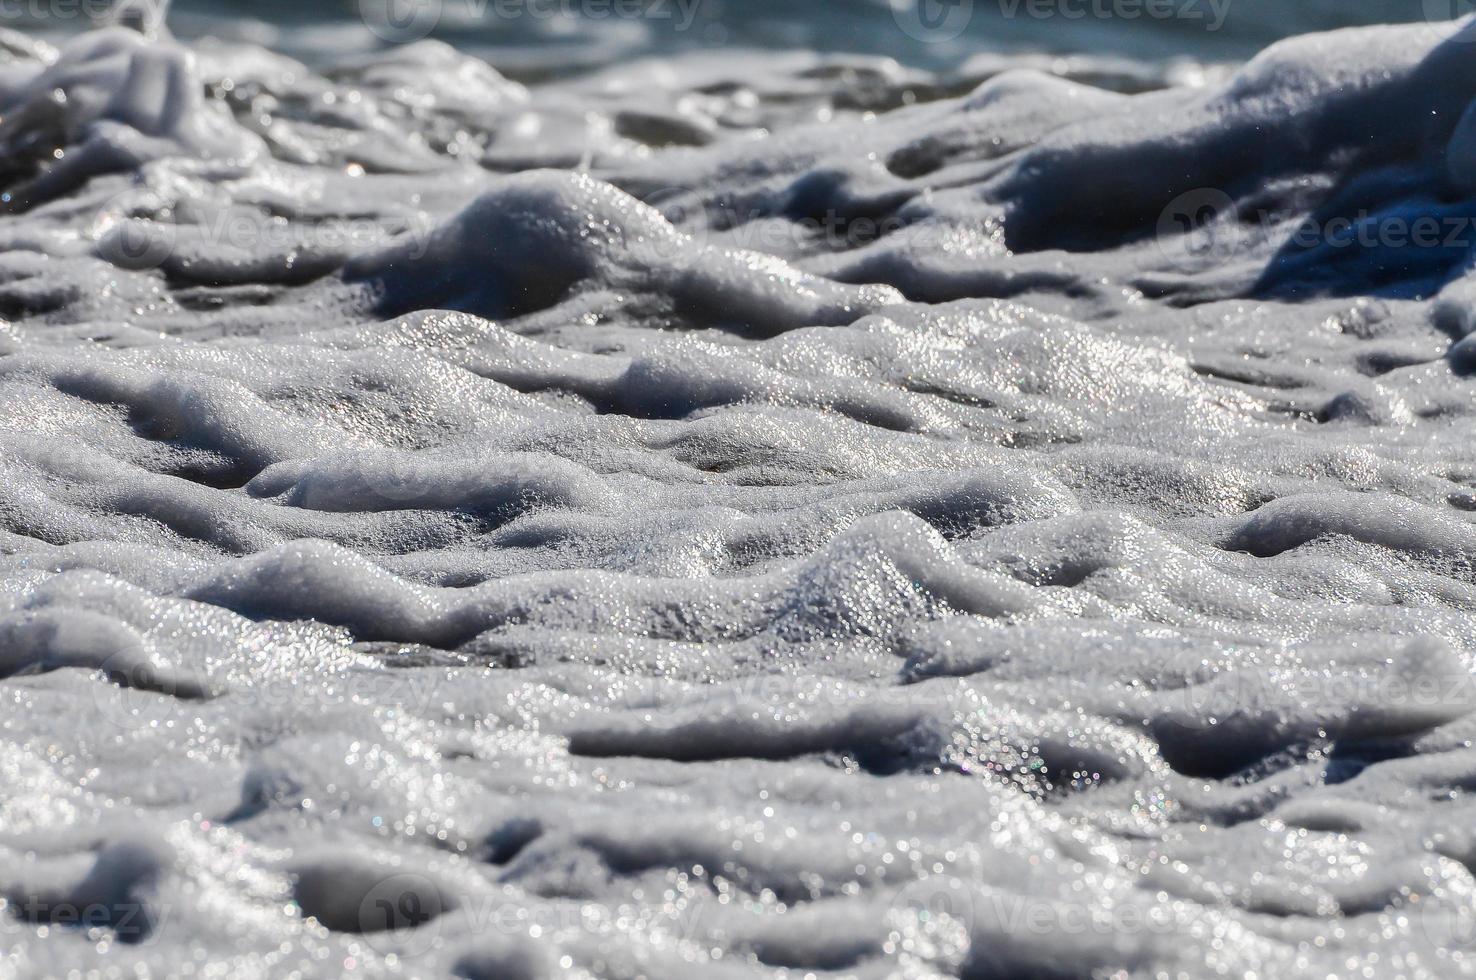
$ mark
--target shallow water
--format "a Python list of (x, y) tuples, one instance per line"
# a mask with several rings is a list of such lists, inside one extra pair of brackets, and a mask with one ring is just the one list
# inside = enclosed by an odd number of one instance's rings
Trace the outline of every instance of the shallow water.
[(363, 52), (337, 28), (298, 32), (313, 68), (249, 40), (206, 40), (181, 16), (182, 42), (112, 29), (51, 43), (0, 34), (4, 217), (0, 243), (0, 974), (705, 977), (1461, 976), (1473, 972), (1476, 749), (1476, 450), (1471, 443), (1476, 224), (1476, 27), (1423, 23), (1297, 37), (1237, 67), (1208, 52), (1175, 59), (977, 49), (943, 67), (811, 50), (619, 49), (590, 71), (499, 70), (436, 40)]

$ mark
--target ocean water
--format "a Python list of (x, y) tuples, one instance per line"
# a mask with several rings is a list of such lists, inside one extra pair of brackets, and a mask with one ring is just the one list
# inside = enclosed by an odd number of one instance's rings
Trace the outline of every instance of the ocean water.
[(1051, 7), (720, 4), (641, 6), (492, 14), (448, 3), (381, 13), (325, 4), (141, 4), (116, 27), (53, 7), (5, 7), (0, 69), (0, 977), (931, 978), (1461, 977), (1476, 973), (1476, 444), (1476, 25), (1434, 4), (1234, 3), (1211, 31), (1180, 6)]
[[(214, 35), (254, 41), (319, 65), (328, 65), (346, 53), (432, 37), (492, 61), (503, 73), (540, 78), (647, 57), (698, 51), (725, 58), (735, 49), (798, 50), (879, 55), (913, 66), (945, 71), (982, 50), (1021, 50), (1122, 55), (1155, 60), (1244, 60), (1274, 41), (1312, 31), (1375, 23), (1450, 21), (1476, 11), (1470, 0), (1107, 0), (685, 0), (174, 0), (168, 16), (171, 29), (183, 39)], [(9, 0), (0, 10), (0, 21), (36, 33), (69, 33), (113, 19), (120, 4), (141, 19), (162, 21), (166, 0)]]

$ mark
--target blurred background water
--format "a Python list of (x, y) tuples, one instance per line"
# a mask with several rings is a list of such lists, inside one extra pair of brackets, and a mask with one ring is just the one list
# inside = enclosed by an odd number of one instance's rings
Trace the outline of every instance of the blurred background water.
[[(946, 68), (982, 51), (1026, 49), (1125, 56), (1142, 59), (1242, 60), (1279, 38), (1315, 30), (1361, 24), (1452, 19), (1476, 10), (1474, 0), (967, 0), (175, 0), (167, 20), (176, 34), (187, 37), (213, 35), (252, 40), (312, 60), (433, 36), (484, 56), (516, 75), (562, 74), (644, 56), (751, 48), (782, 48), (883, 55), (920, 67)], [(8, 26), (54, 34), (77, 29), (113, 0), (0, 0), (0, 20)], [(123, 0), (156, 15), (164, 0)]]

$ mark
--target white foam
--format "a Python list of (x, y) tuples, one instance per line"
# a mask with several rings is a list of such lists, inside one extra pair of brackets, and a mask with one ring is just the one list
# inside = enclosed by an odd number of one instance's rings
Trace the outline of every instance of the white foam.
[[(1212, 67), (988, 55), (940, 77), (872, 57), (750, 52), (731, 64), (680, 54), (527, 85), (434, 41), (351, 57), (329, 71), (230, 40), (189, 44), (109, 29), (53, 47), (6, 34), (0, 88), (8, 215), (0, 234), (0, 802), (0, 973), (172, 972), (203, 958), (230, 975), (751, 976), (1346, 975), (1454, 976), (1470, 971), (1474, 846), (1470, 835), (1476, 590), (1471, 233), (1420, 246), (1389, 234), (1425, 216), (1449, 232), (1471, 209), (1471, 26), (1358, 29), (1286, 41), (1224, 78)], [(1341, 244), (1324, 232), (1340, 218), (1374, 237)]]

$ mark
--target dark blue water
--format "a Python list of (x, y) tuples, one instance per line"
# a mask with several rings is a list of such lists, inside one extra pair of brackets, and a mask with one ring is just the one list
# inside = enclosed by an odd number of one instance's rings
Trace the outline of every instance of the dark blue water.
[[(223, 34), (268, 39), (274, 46), (316, 60), (324, 53), (435, 37), (487, 55), (496, 63), (526, 73), (573, 71), (632, 57), (688, 51), (721, 52), (743, 47), (788, 48), (887, 55), (909, 64), (943, 69), (981, 51), (1028, 48), (1077, 53), (1118, 54), (1141, 58), (1242, 59), (1281, 37), (1314, 30), (1358, 24), (1452, 18), (1476, 10), (1474, 0), (1113, 0), (808, 0), (175, 0), (168, 22), (181, 35)], [(67, 0), (32, 0), (11, 5), (17, 13), (44, 11)], [(75, 23), (52, 18), (48, 26), (65, 29)], [(136, 0), (142, 6), (163, 0)]]

